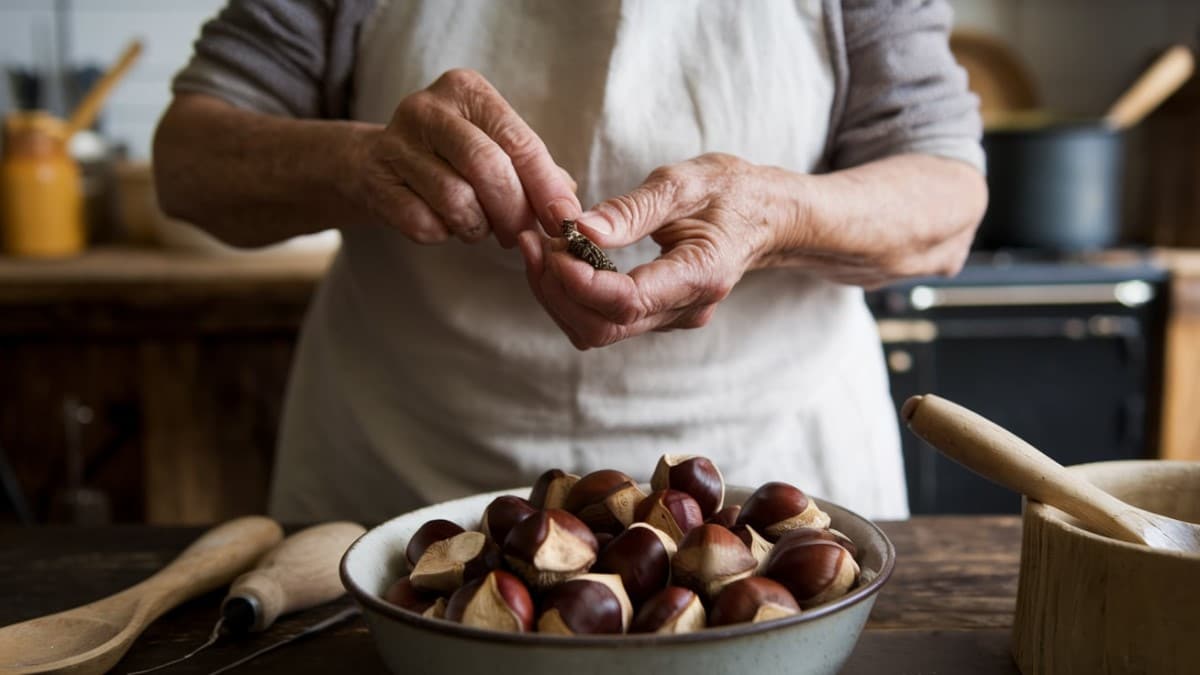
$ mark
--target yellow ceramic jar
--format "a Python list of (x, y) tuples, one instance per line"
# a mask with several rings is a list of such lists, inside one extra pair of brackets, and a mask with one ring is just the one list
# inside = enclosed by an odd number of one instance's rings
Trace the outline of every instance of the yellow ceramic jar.
[(4, 154), (0, 166), (0, 241), (6, 254), (25, 257), (58, 257), (74, 255), (83, 250), (86, 240), (82, 206), (80, 170), (78, 164), (69, 156), (64, 122), (44, 112), (35, 111), (15, 113), (4, 119)]

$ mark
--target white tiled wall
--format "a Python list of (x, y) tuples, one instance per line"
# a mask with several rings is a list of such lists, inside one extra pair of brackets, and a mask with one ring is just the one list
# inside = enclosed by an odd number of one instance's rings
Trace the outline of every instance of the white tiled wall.
[[(1008, 40), (1027, 61), (1038, 81), (1045, 104), (1053, 109), (1082, 114), (1099, 113), (1120, 91), (1155, 50), (1174, 41), (1193, 41), (1200, 30), (1200, 0), (950, 0), (956, 11), (957, 25), (985, 30)], [(53, 20), (55, 4), (68, 6), (69, 62), (111, 63), (130, 37), (142, 37), (147, 49), (138, 65), (114, 93), (108, 104), (106, 122), (109, 133), (128, 144), (133, 155), (146, 157), (154, 124), (169, 98), (168, 83), (172, 74), (185, 62), (202, 21), (216, 12), (225, 0), (31, 0), (0, 0), (0, 65), (21, 64), (47, 66), (55, 56)], [(0, 82), (0, 111), (8, 108), (6, 87)]]

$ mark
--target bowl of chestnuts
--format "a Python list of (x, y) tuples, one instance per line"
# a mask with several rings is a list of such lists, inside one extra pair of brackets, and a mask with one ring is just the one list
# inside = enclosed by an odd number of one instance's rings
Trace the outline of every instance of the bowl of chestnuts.
[(869, 520), (789, 484), (773, 481), (754, 488), (726, 486), (718, 468), (705, 457), (664, 455), (646, 484), (613, 469), (577, 476), (554, 468), (543, 473), (532, 487), (481, 494), (416, 510), (371, 529), (349, 548), (341, 563), (341, 581), (360, 606), (384, 662), (395, 673), (519, 672), (523, 675), (581, 675), (618, 672), (689, 673), (836, 673), (855, 646), (878, 592), (893, 571), (895, 550), (882, 531)]

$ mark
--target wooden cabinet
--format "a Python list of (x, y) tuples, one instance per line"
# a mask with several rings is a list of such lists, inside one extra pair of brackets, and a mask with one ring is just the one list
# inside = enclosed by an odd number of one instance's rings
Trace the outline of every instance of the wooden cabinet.
[[(99, 250), (73, 260), (45, 262), (0, 259), (0, 443), (29, 505), (40, 521), (59, 514), (64, 489), (69, 488), (64, 402), (72, 397), (92, 410), (92, 421), (80, 429), (85, 483), (108, 497), (114, 520), (159, 523), (203, 523), (264, 509), (282, 398), (296, 335), (311, 295), (330, 258), (326, 253), (203, 257), (147, 251)], [(0, 498), (0, 519), (11, 518), (12, 509)]]

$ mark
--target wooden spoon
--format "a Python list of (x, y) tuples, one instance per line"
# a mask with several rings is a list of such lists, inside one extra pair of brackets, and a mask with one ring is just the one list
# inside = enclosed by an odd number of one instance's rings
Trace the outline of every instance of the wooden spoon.
[(1194, 57), (1188, 46), (1176, 45), (1166, 51), (1111, 105), (1104, 118), (1107, 125), (1115, 130), (1127, 129), (1137, 124), (1154, 110), (1190, 79), (1194, 70)]
[(74, 609), (0, 628), (0, 672), (13, 675), (40, 673), (83, 675), (106, 672), (114, 666), (148, 625), (168, 610), (191, 598), (227, 584), (250, 567), (269, 549), (282, 539), (282, 530), (274, 520), (260, 516), (251, 516), (232, 520), (205, 533), (166, 567), (137, 585), (109, 597)]
[(72, 113), (67, 124), (65, 137), (69, 139), (77, 132), (90, 126), (114, 87), (134, 65), (142, 51), (141, 41), (133, 40), (126, 48), (113, 66), (95, 83)]
[(1137, 508), (1114, 497), (1087, 481), (1074, 475), (1058, 463), (1010, 432), (974, 412), (934, 395), (913, 396), (905, 402), (901, 413), (910, 429), (944, 454), (986, 478), (1072, 515), (1093, 531), (1120, 540), (1166, 550), (1200, 552), (1200, 525), (1177, 520)]

